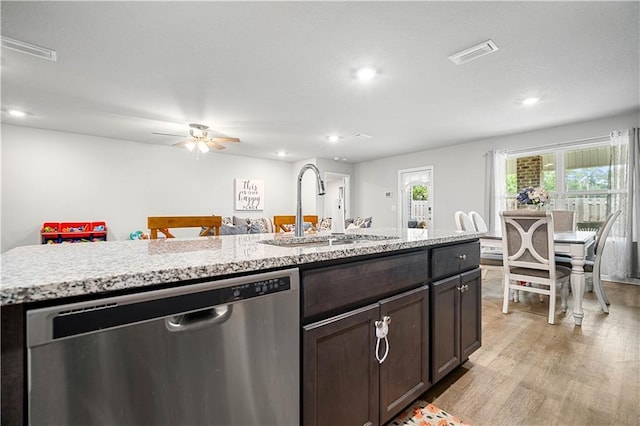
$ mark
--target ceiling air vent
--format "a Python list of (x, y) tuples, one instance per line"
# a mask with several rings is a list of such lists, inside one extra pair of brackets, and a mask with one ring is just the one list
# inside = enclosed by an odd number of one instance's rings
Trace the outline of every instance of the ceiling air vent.
[(32, 44), (2, 36), (1, 39), (1, 43), (2, 47), (17, 51), (23, 53), (38, 57), (44, 59), (52, 61), (57, 61), (57, 56), (56, 51), (46, 48)]
[(497, 45), (491, 40), (487, 41), (479, 44), (449, 56), (449, 59), (457, 65), (460, 65), (488, 54), (497, 51), (498, 49)]
[(372, 138), (373, 137), (367, 134), (361, 133), (356, 133), (354, 136), (359, 139), (367, 140)]

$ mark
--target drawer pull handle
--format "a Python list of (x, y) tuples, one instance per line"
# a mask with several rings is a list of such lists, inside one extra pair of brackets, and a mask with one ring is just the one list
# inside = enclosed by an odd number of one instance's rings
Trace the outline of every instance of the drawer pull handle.
[(462, 260), (466, 260), (466, 254), (461, 254), (463, 255), (459, 255), (458, 258)]
[(464, 292), (469, 290), (469, 286), (467, 285), (463, 285), (458, 287), (457, 286), (457, 290), (461, 291), (459, 292)]

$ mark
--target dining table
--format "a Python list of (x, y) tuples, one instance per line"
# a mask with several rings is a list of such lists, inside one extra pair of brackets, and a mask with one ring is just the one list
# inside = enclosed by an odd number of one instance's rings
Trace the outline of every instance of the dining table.
[[(596, 231), (565, 231), (561, 232), (554, 232), (554, 248), (556, 255), (570, 255), (572, 268), (570, 277), (572, 296), (574, 301), (573, 314), (575, 324), (581, 326), (584, 315), (582, 304), (585, 288), (585, 283), (584, 266), (586, 261), (589, 248), (595, 243), (596, 237)], [(480, 239), (481, 248), (503, 248), (502, 236), (500, 232), (486, 232)]]

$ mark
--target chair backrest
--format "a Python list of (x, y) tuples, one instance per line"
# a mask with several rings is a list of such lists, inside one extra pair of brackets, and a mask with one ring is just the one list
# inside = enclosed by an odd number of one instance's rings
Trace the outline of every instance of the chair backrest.
[(554, 232), (576, 231), (576, 211), (572, 210), (552, 210), (551, 212), (553, 217), (554, 225)]
[(478, 212), (474, 211), (470, 211), (469, 216), (472, 221), (476, 231), (481, 232), (487, 232), (488, 228), (486, 223), (483, 218)]
[[(273, 219), (274, 224), (275, 232), (289, 232), (288, 225), (295, 225), (296, 218), (295, 215), (288, 215), (282, 216), (274, 216)], [(303, 222), (311, 223), (313, 229), (317, 230), (318, 223), (319, 219), (317, 215), (303, 215)]]
[(553, 229), (553, 217), (550, 212), (545, 211), (520, 209), (500, 212), (502, 220), (503, 244), (503, 261), (506, 273), (508, 268), (524, 268), (548, 271), (548, 278), (555, 281), (555, 259)]
[(471, 219), (465, 212), (461, 211), (456, 211), (454, 217), (457, 230), (464, 231), (475, 231), (476, 229)]
[(621, 213), (621, 209), (611, 213), (606, 217), (604, 222), (598, 231), (596, 238), (596, 245), (594, 251), (595, 257), (600, 258), (605, 246), (608, 235), (615, 221)]
[(158, 232), (164, 234), (166, 238), (175, 238), (168, 229), (170, 228), (193, 228), (191, 227), (205, 228), (200, 232), (200, 236), (206, 236), (213, 230), (215, 235), (219, 235), (220, 228), (222, 224), (222, 216), (182, 216), (178, 217), (148, 217), (148, 227), (150, 230), (150, 239), (158, 239)]

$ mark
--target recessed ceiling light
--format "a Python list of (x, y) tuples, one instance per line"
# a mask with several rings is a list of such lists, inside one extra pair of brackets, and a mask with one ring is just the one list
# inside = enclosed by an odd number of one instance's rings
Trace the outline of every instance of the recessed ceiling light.
[(330, 135), (326, 137), (329, 141), (334, 143), (339, 141), (339, 140), (343, 138), (338, 135)]
[(377, 70), (371, 67), (364, 67), (357, 70), (356, 75), (359, 80), (366, 81), (372, 80), (377, 74)]
[(278, 151), (277, 154), (279, 157), (285, 157), (287, 154), (287, 152), (285, 151)]
[(25, 112), (17, 110), (9, 110), (8, 112), (11, 116), (18, 117), (25, 117), (27, 114)]
[(524, 99), (522, 102), (523, 105), (527, 105), (527, 106), (536, 104), (539, 100), (539, 98), (537, 97), (531, 97)]

